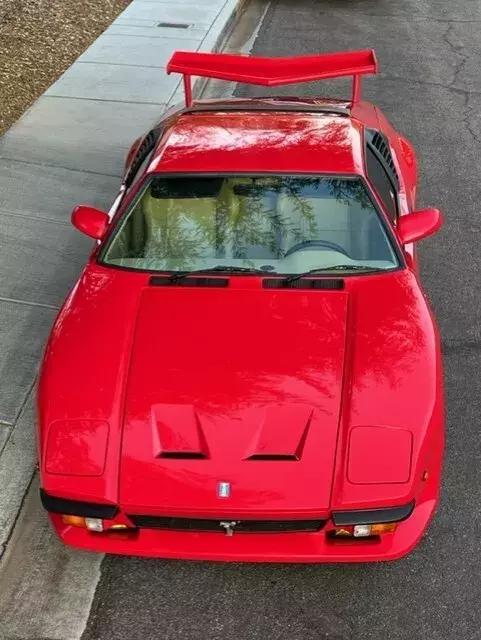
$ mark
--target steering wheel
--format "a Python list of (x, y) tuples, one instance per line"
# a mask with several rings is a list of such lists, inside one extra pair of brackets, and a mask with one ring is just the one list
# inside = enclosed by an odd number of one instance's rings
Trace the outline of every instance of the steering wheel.
[(344, 255), (349, 258), (349, 256), (345, 249), (336, 243), (325, 240), (305, 240), (294, 245), (285, 253), (284, 258), (285, 258), (297, 251), (307, 248), (308, 250), (313, 249), (316, 247), (323, 247), (327, 249), (331, 249)]

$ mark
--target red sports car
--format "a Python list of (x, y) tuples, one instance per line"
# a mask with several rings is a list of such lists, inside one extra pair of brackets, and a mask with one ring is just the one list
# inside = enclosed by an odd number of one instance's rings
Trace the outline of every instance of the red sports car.
[[(73, 226), (97, 241), (86, 267), (60, 311), (47, 344), (39, 381), (38, 449), (43, 503), (60, 538), (71, 546), (103, 552), (174, 558), (242, 561), (349, 562), (391, 560), (407, 554), (422, 537), (438, 502), (444, 442), (443, 376), (438, 331), (419, 279), (415, 243), (438, 230), (443, 222), (438, 209), (415, 210), (417, 167), (413, 146), (393, 129), (377, 107), (360, 100), (360, 77), (378, 70), (373, 50), (284, 59), (269, 59), (217, 54), (175, 53), (167, 70), (184, 74), (186, 105), (166, 113), (146, 136), (136, 141), (128, 155), (120, 191), (109, 214), (84, 205), (74, 209)], [(354, 92), (350, 100), (275, 98), (192, 101), (191, 75), (271, 86), (352, 75)]]

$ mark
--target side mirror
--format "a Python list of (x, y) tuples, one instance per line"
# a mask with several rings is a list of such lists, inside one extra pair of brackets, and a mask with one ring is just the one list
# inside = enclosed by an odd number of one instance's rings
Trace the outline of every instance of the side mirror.
[(398, 235), (402, 245), (416, 242), (429, 236), (438, 231), (441, 227), (443, 223), (443, 218), (441, 212), (436, 209), (422, 209), (400, 217), (397, 229)]
[(98, 209), (84, 205), (79, 205), (73, 211), (71, 219), (73, 226), (84, 234), (97, 240), (102, 238), (109, 224), (109, 218), (108, 214)]

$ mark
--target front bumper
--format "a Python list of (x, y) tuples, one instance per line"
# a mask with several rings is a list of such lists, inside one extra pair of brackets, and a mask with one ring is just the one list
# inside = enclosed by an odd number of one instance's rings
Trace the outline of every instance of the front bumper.
[(396, 532), (383, 535), (378, 539), (346, 539), (332, 540), (326, 535), (329, 526), (318, 532), (300, 533), (237, 533), (229, 537), (222, 533), (142, 529), (132, 532), (122, 531), (90, 532), (85, 529), (65, 525), (61, 515), (49, 514), (56, 532), (65, 544), (81, 549), (105, 553), (175, 559), (244, 562), (324, 563), (335, 562), (369, 562), (395, 560), (404, 556), (416, 546), (428, 525), (437, 505), (437, 489), (425, 487), (411, 515), (398, 525)]

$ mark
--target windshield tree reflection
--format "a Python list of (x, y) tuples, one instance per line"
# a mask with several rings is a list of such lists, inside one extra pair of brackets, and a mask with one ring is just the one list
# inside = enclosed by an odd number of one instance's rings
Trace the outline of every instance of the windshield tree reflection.
[(147, 179), (147, 183), (118, 226), (102, 256), (104, 263), (136, 269), (160, 271), (185, 271), (223, 266), (246, 267), (281, 273), (300, 273), (309, 269), (333, 267), (340, 264), (371, 267), (388, 270), (396, 267), (398, 263), (378, 214), (361, 180), (335, 177), (251, 176), (206, 176), (166, 177), (155, 175)]

